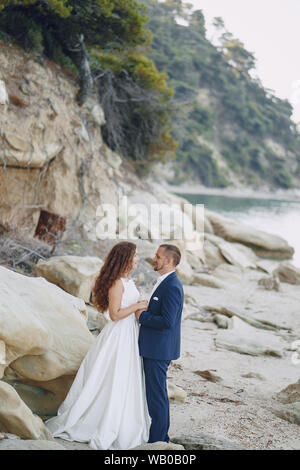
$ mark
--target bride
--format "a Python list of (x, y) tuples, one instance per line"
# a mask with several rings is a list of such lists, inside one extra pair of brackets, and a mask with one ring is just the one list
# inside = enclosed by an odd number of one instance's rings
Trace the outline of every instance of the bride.
[(130, 272), (136, 268), (139, 259), (135, 243), (123, 241), (115, 245), (108, 254), (97, 278), (92, 291), (92, 297), (95, 307), (102, 313), (108, 310), (111, 321), (102, 330), (82, 362), (66, 398), (59, 408), (56, 416), (46, 421), (46, 425), (53, 435), (70, 441), (87, 442), (94, 449), (104, 450), (109, 449), (114, 450), (129, 449), (148, 442), (150, 423), (146, 399), (142, 360), (139, 354), (138, 341), (139, 326), (134, 313), (139, 309), (147, 309), (148, 301), (138, 300), (140, 295), (133, 280), (129, 276)]

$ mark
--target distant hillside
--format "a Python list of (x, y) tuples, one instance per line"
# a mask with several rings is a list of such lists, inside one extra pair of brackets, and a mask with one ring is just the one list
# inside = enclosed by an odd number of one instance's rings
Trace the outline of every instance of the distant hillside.
[(283, 188), (300, 187), (300, 135), (291, 119), (292, 107), (288, 101), (277, 98), (262, 86), (260, 81), (251, 77), (250, 73), (255, 67), (255, 57), (245, 49), (242, 43), (227, 31), (221, 18), (215, 18), (216, 32), (219, 36), (221, 46), (217, 48), (206, 38), (205, 19), (201, 11), (192, 12), (185, 3), (175, 0), (168, 0), (163, 3), (153, 0), (141, 0), (148, 8), (147, 14), (150, 19), (148, 25), (153, 34), (152, 48), (148, 56), (153, 59), (159, 71), (168, 73), (170, 85), (175, 91), (176, 115), (173, 121), (173, 137), (179, 142), (176, 165), (173, 164), (173, 173), (172, 182), (176, 184), (186, 181), (197, 180), (208, 186), (223, 187), (229, 185), (240, 184), (259, 187), (263, 185)]

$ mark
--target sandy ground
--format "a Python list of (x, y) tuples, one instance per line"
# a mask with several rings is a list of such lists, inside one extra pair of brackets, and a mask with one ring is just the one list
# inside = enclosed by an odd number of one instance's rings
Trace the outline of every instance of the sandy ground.
[[(196, 440), (199, 434), (205, 434), (213, 438), (221, 438), (238, 444), (247, 449), (300, 449), (300, 427), (279, 418), (272, 412), (273, 405), (277, 402), (275, 394), (300, 378), (300, 365), (292, 364), (290, 345), (296, 339), (300, 339), (300, 287), (282, 283), (280, 292), (266, 290), (257, 286), (257, 281), (263, 274), (252, 270), (245, 272), (238, 282), (228, 284), (226, 288), (218, 289), (201, 286), (184, 286), (185, 294), (197, 300), (199, 311), (205, 321), (198, 321), (187, 318), (190, 314), (188, 309), (184, 312), (182, 326), (182, 346), (181, 357), (172, 363), (168, 372), (168, 380), (188, 392), (185, 402), (170, 402), (171, 419), (170, 434), (171, 439), (186, 435)], [(203, 306), (229, 305), (252, 318), (268, 320), (279, 325), (292, 328), (291, 334), (284, 330), (270, 333), (282, 342), (284, 353), (282, 358), (270, 356), (253, 356), (216, 348), (215, 339), (219, 329)], [(209, 370), (221, 378), (221, 382), (213, 383), (195, 374), (196, 370)], [(90, 450), (88, 445), (55, 439), (68, 450)], [(246, 378), (241, 375), (253, 373), (254, 377)]]
[[(271, 410), (276, 401), (275, 394), (300, 378), (300, 365), (293, 364), (289, 348), (294, 339), (300, 339), (300, 287), (281, 282), (281, 292), (267, 291), (257, 286), (257, 279), (261, 277), (261, 273), (248, 271), (240, 282), (236, 283), (225, 289), (214, 289), (207, 287), (185, 286), (185, 292), (197, 298), (200, 307), (206, 305), (232, 305), (240, 312), (254, 318), (264, 319), (283, 326), (292, 327), (291, 335), (281, 330), (282, 335), (271, 333), (282, 341), (284, 348), (283, 358), (268, 356), (253, 356), (216, 348), (214, 340), (218, 331), (218, 326), (208, 318), (205, 323), (186, 318), (182, 325), (182, 357), (175, 361), (169, 371), (170, 380), (187, 391), (188, 395), (184, 403), (171, 403), (171, 422), (170, 435), (175, 436), (183, 434), (196, 437), (199, 432), (234, 441), (250, 449), (300, 449), (300, 427), (283, 420), (274, 415)], [(195, 370), (209, 370), (222, 378), (221, 382), (213, 383), (195, 374)], [(260, 376), (251, 378), (241, 377), (251, 372)]]

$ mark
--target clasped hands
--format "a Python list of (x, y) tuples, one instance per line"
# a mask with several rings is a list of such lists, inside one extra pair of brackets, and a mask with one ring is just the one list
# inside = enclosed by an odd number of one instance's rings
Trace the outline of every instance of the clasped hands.
[(147, 310), (149, 301), (145, 300), (142, 300), (138, 302), (137, 303), (138, 308), (135, 312), (136, 319), (138, 320), (140, 315), (141, 315), (142, 311), (143, 311)]

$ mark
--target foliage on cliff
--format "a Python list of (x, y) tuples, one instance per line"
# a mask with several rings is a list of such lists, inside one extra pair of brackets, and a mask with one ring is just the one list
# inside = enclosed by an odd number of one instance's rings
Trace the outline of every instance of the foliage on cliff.
[[(286, 187), (291, 186), (291, 178), (284, 159), (277, 155), (265, 143), (266, 139), (271, 139), (280, 145), (287, 152), (291, 152), (298, 160), (298, 173), (293, 176), (300, 177), (300, 139), (295, 125), (291, 119), (292, 107), (288, 101), (280, 99), (264, 88), (258, 79), (254, 79), (251, 74), (255, 69), (255, 56), (244, 48), (243, 43), (226, 30), (223, 20), (218, 17), (214, 19), (215, 35), (219, 35), (218, 48), (206, 36), (205, 20), (202, 11), (193, 11), (188, 3), (177, 0), (167, 0), (163, 3), (156, 0), (142, 0), (148, 7), (147, 13), (150, 19), (148, 25), (153, 35), (152, 48), (150, 54), (159, 71), (166, 72), (170, 78), (169, 84), (175, 91), (175, 100), (185, 114), (181, 115), (180, 124), (174, 122), (174, 138), (179, 142), (177, 156), (184, 166), (184, 173), (189, 169), (191, 174), (196, 171), (203, 182), (208, 185), (226, 185), (226, 180), (218, 168), (211, 148), (216, 142), (230, 169), (246, 178), (248, 183), (255, 183), (261, 179), (268, 180), (271, 185)], [(209, 91), (209, 103), (202, 100), (200, 90)]]
[[(106, 124), (102, 129), (104, 140), (113, 149), (132, 160), (140, 174), (145, 174), (155, 161), (164, 161), (171, 156), (177, 155), (178, 182), (195, 175), (207, 186), (226, 186), (233, 173), (245, 183), (255, 184), (265, 181), (274, 186), (289, 187), (300, 177), (300, 138), (295, 125), (291, 120), (292, 108), (288, 101), (279, 99), (252, 76), (255, 66), (255, 56), (246, 50), (242, 42), (227, 31), (221, 17), (214, 18), (215, 31), (219, 36), (219, 46), (215, 46), (206, 36), (205, 20), (201, 10), (193, 11), (190, 5), (180, 0), (51, 0), (0, 0), (0, 32), (10, 35), (27, 49), (44, 55), (70, 70), (78, 79), (80, 91), (77, 97), (79, 104), (83, 104), (87, 97), (95, 92), (106, 114)], [(227, 168), (220, 170), (220, 155)]]
[(170, 134), (171, 127), (170, 120), (172, 91), (167, 87), (167, 74), (159, 73), (153, 62), (145, 57), (145, 52), (151, 41), (151, 35), (145, 26), (148, 19), (145, 15), (144, 7), (134, 0), (0, 0), (0, 30), (13, 37), (28, 50), (36, 51), (70, 69), (77, 77), (81, 88), (77, 97), (80, 106), (89, 96), (96, 91), (106, 114), (107, 124), (103, 130), (104, 139), (115, 150), (132, 159), (140, 172), (147, 170), (152, 162), (174, 152), (176, 145)]

